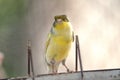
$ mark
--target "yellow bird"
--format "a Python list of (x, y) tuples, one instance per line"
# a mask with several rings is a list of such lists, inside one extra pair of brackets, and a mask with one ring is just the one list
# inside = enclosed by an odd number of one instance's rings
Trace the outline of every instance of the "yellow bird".
[(68, 55), (71, 45), (71, 44), (74, 40), (74, 35), (73, 30), (71, 24), (67, 18), (67, 16), (65, 15), (59, 15), (54, 17), (55, 21), (54, 20), (53, 27), (51, 29), (50, 33), (48, 34), (48, 38), (46, 44), (46, 53), (45, 58), (46, 56), (46, 61), (48, 68), (48, 72), (51, 73), (57, 73), (60, 62), (61, 63), (63, 64), (69, 73), (69, 70), (65, 63), (65, 61)]

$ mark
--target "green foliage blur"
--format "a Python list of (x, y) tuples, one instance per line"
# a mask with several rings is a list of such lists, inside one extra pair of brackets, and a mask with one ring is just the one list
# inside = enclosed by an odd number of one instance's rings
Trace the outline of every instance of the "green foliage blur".
[(24, 52), (23, 44), (26, 45), (22, 42), (25, 42), (24, 39), (26, 33), (25, 32), (25, 16), (27, 8), (27, 0), (0, 0), (0, 51), (4, 53), (5, 57), (4, 63), (3, 65), (7, 74), (8, 77), (18, 76), (22, 76), (26, 74), (25, 71), (24, 67), (25, 65), (24, 59), (25, 57), (24, 58), (25, 54), (24, 56), (25, 50)]
[[(11, 24), (12, 22), (12, 21), (16, 20), (22, 16), (23, 16), (25, 9), (25, 0), (0, 0), (0, 25)], [(10, 20), (13, 19), (15, 20)], [(4, 27), (3, 25), (2, 27)]]

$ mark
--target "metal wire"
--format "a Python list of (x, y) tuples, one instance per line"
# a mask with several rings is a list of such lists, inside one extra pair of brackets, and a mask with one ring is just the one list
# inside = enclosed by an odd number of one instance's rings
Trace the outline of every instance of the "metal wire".
[(78, 59), (79, 57), (79, 61), (81, 73), (81, 80), (83, 80), (84, 74), (83, 76), (83, 71), (82, 60), (80, 51), (79, 40), (78, 35), (74, 36), (76, 37), (75, 47), (76, 53), (76, 71), (78, 71)]
[(77, 47), (77, 39), (75, 42), (75, 70), (77, 73), (78, 69), (78, 60)]
[[(34, 73), (34, 69), (32, 56), (31, 45), (31, 43), (28, 39), (28, 75), (33, 77), (33, 80), (35, 80), (34, 75), (35, 77)], [(31, 73), (32, 73), (32, 74), (31, 75)]]

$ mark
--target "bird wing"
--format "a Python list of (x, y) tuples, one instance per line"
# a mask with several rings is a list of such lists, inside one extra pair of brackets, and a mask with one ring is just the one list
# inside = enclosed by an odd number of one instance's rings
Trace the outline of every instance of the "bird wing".
[(49, 45), (51, 36), (51, 33), (49, 33), (48, 36), (46, 43), (46, 48), (45, 46), (46, 52)]
[(46, 52), (49, 45), (51, 37), (54, 33), (53, 28), (54, 27), (52, 27), (49, 34), (48, 33), (48, 37), (46, 43)]
[(72, 40), (74, 43), (74, 32), (72, 30)]

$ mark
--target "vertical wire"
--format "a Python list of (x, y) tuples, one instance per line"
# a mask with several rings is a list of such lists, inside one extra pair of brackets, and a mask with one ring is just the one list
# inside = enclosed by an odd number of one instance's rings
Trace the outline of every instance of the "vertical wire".
[(79, 59), (80, 68), (81, 72), (81, 79), (83, 80), (84, 74), (83, 76), (83, 71), (82, 60), (80, 51), (79, 40), (78, 35), (76, 35), (76, 44), (77, 52)]
[(31, 71), (32, 73), (33, 80), (35, 80), (34, 75), (35, 77), (34, 70), (33, 61), (31, 48), (31, 43), (28, 39), (28, 75), (31, 76)]

